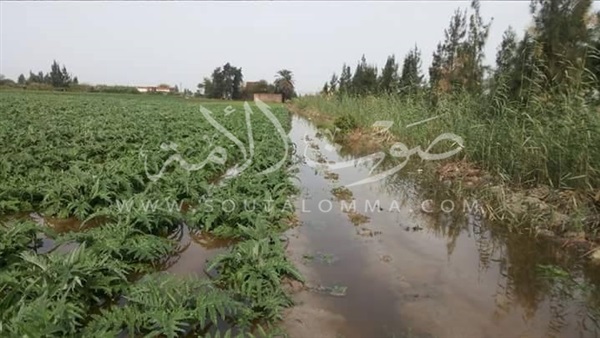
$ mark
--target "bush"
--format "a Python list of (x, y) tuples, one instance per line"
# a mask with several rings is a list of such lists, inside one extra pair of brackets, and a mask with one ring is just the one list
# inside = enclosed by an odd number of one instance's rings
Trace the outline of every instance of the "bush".
[(348, 114), (344, 114), (344, 115), (337, 117), (336, 118), (334, 122), (334, 126), (344, 133), (352, 130), (358, 128), (359, 125), (356, 118), (352, 115)]
[(32, 82), (34, 83), (28, 83), (25, 87), (25, 89), (30, 90), (43, 90), (50, 91), (54, 90), (54, 87), (52, 85), (44, 83), (38, 83)]

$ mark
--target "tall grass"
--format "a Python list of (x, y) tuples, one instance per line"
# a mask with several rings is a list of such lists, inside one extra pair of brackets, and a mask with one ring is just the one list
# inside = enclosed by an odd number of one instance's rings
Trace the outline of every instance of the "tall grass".
[[(593, 191), (600, 186), (600, 109), (596, 106), (590, 105), (576, 96), (566, 95), (531, 97), (527, 105), (508, 104), (498, 95), (479, 96), (460, 94), (440, 98), (434, 106), (427, 93), (405, 97), (393, 96), (363, 97), (335, 96), (307, 96), (297, 99), (295, 103), (299, 109), (314, 110), (337, 118), (349, 115), (353, 117), (361, 127), (368, 127), (378, 120), (387, 120), (395, 122), (390, 131), (410, 148), (420, 146), (424, 149), (441, 133), (453, 133), (462, 137), (465, 142), (465, 149), (457, 155), (476, 163), (488, 171), (516, 184), (527, 186), (543, 184), (559, 188), (574, 188)], [(412, 126), (410, 124), (434, 117), (431, 121)], [(441, 143), (432, 152), (443, 152)]]

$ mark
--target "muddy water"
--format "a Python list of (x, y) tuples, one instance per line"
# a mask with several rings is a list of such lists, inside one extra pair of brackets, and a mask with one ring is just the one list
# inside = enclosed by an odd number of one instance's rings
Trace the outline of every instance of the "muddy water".
[(181, 233), (178, 239), (179, 245), (178, 252), (166, 263), (165, 270), (171, 273), (182, 276), (190, 275), (201, 276), (207, 276), (207, 271), (205, 273), (206, 263), (219, 254), (226, 252), (227, 248), (232, 244), (232, 241), (214, 238), (211, 236), (200, 231), (195, 231), (183, 225)]
[[(224, 253), (236, 241), (216, 238), (207, 233), (189, 228), (185, 224), (181, 224), (169, 237), (178, 243), (175, 253), (165, 262), (161, 263), (160, 269), (176, 275), (183, 276), (193, 275), (202, 277), (209, 274), (205, 270), (207, 262), (219, 254)], [(23, 221), (34, 221), (41, 225), (47, 226), (52, 229), (57, 233), (74, 232), (80, 231), (101, 225), (104, 221), (101, 219), (96, 219), (89, 222), (83, 226), (81, 221), (75, 218), (61, 219), (62, 218), (44, 217), (37, 213), (34, 212), (30, 213), (22, 213), (13, 215), (3, 220), (8, 221), (18, 220)], [(54, 240), (40, 233), (39, 238), (41, 242), (36, 251), (41, 254), (56, 250), (59, 252), (70, 252), (78, 246), (74, 241), (57, 246)]]
[[(600, 331), (596, 317), (600, 298), (594, 286), (600, 284), (599, 270), (583, 259), (565, 254), (565, 250), (550, 242), (508, 234), (487, 223), (485, 219), (461, 209), (460, 200), (453, 212), (425, 213), (422, 207), (423, 196), (428, 192), (415, 183), (416, 169), (411, 167), (391, 178), (350, 188), (356, 205), (355, 211), (369, 217), (368, 222), (355, 226), (331, 193), (331, 189), (366, 178), (371, 167), (368, 163), (335, 170), (339, 177), (335, 180), (323, 169), (304, 161), (299, 167), (298, 176), (302, 192), (297, 201), (297, 211), (301, 226), (288, 231), (290, 256), (307, 278), (306, 288), (295, 296), (299, 305), (288, 312), (284, 324), (292, 336), (401, 337), (597, 337)], [(306, 120), (294, 116), (290, 136), (299, 153), (325, 164), (333, 164), (351, 160), (353, 156), (340, 156), (341, 150), (322, 137), (318, 137), (316, 129)], [(556, 265), (572, 273), (573, 279), (553, 278), (542, 266)], [(433, 200), (424, 210), (434, 209), (441, 202)]]

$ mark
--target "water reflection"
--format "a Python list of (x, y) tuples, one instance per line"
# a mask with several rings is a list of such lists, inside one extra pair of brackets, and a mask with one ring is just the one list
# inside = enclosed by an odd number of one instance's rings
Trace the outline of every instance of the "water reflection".
[[(442, 336), (453, 336), (452, 332), (472, 332), (477, 336), (591, 337), (600, 335), (599, 313), (600, 305), (600, 269), (581, 256), (582, 252), (572, 252), (557, 242), (507, 232), (506, 225), (486, 219), (477, 205), (473, 194), (468, 191), (452, 191), (447, 185), (428, 175), (435, 164), (414, 158), (397, 174), (373, 184), (352, 189), (358, 206), (366, 199), (376, 199), (388, 202), (397, 200), (402, 209), (399, 213), (386, 212), (366, 215), (373, 218), (369, 226), (381, 225), (384, 236), (382, 247), (396, 259), (387, 265), (401, 270), (401, 278), (413, 284), (422, 284), (428, 287), (412, 287), (419, 292), (430, 287), (437, 291), (427, 293), (430, 298), (409, 309), (417, 309), (419, 313), (412, 316), (405, 313), (399, 317), (414, 321), (405, 325), (424, 323), (420, 328)], [(328, 149), (338, 149), (331, 154), (323, 151), (328, 160), (345, 161), (371, 154), (365, 149), (355, 145), (335, 147), (330, 144)], [(338, 185), (354, 182), (368, 175), (369, 167), (364, 165), (337, 171), (340, 175)], [(399, 164), (395, 158), (388, 156), (373, 173), (383, 172)], [(432, 213), (423, 213), (421, 203), (430, 199), (436, 210)], [(453, 201), (454, 207), (451, 212), (440, 211), (440, 207), (445, 200)], [(318, 143), (322, 150), (329, 144), (325, 132)], [(294, 121), (294, 128), (307, 129), (303, 121)], [(438, 250), (442, 251), (446, 262), (437, 262)], [(442, 316), (440, 308), (452, 309)], [(462, 327), (460, 323), (473, 327), (471, 331)], [(419, 231), (398, 231), (404, 229), (423, 229)], [(478, 318), (478, 323), (464, 318)]]
[[(433, 236), (445, 239), (448, 259), (450, 262), (457, 251), (470, 251), (472, 247), (478, 258), (477, 273), (480, 281), (495, 279), (496, 287), (494, 298), (495, 308), (493, 314), (494, 320), (499, 323), (505, 318), (517, 313), (526, 322), (534, 323), (543, 322), (545, 337), (575, 336), (600, 336), (600, 268), (581, 256), (581, 252), (572, 252), (556, 241), (511, 233), (501, 223), (489, 221), (479, 213), (469, 211), (465, 206), (472, 205), (475, 200), (463, 197), (459, 198), (456, 193), (440, 182), (436, 182), (429, 177), (414, 175), (416, 171), (413, 167), (411, 172), (389, 177), (385, 183), (387, 192), (413, 201), (413, 208), (418, 209), (418, 201), (432, 199), (434, 205), (439, 206), (446, 200), (452, 200), (456, 206), (452, 212), (445, 212), (439, 209), (429, 217), (426, 227)], [(564, 275), (554, 276), (548, 274), (543, 267), (552, 267), (557, 271), (564, 271)], [(393, 161), (383, 164), (382, 169), (393, 166)]]

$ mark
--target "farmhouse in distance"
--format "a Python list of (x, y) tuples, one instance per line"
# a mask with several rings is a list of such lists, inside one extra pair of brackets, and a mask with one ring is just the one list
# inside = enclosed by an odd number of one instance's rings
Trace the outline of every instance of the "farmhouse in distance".
[(244, 95), (247, 99), (260, 100), (267, 103), (283, 103), (283, 94), (273, 92), (276, 90), (275, 86), (270, 84), (264, 80), (260, 81), (249, 81), (245, 83)]
[(278, 93), (254, 93), (253, 96), (254, 101), (260, 100), (266, 103), (282, 103), (283, 101), (283, 95)]
[(157, 86), (136, 86), (137, 91), (141, 93), (171, 93), (176, 92), (176, 88), (165, 84), (161, 84)]

